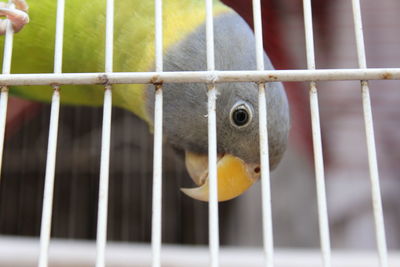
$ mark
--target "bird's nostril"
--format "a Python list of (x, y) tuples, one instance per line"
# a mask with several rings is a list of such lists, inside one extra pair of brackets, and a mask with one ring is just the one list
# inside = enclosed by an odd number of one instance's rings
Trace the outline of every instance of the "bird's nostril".
[(259, 172), (260, 174), (260, 168), (258, 165), (256, 168), (255, 166), (254, 172), (258, 174)]

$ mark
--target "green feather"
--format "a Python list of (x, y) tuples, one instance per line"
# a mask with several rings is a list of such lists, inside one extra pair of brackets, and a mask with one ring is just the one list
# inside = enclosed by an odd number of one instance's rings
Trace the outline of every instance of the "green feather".
[[(66, 73), (89, 72), (104, 72), (106, 0), (83, 1), (79, 0), (68, 0), (65, 7), (65, 20), (63, 50), (63, 66), (62, 71)], [(150, 71), (154, 65), (154, 1), (136, 0), (115, 0), (114, 53), (113, 71), (118, 72)], [(31, 0), (29, 10), (30, 22), (23, 30), (15, 35), (11, 73), (53, 73), (56, 11), (56, 1), (50, 0), (43, 0), (39, 1)], [(204, 22), (205, 14), (204, 0), (166, 0), (163, 4), (163, 28), (164, 50), (181, 39)], [(144, 91), (145, 85), (113, 85), (113, 104), (131, 111), (146, 121), (150, 121), (145, 111)], [(103, 104), (104, 87), (97, 85), (67, 85), (61, 87), (61, 103), (66, 104), (99, 106)], [(11, 94), (34, 100), (50, 102), (53, 89), (48, 86), (27, 86), (23, 87), (14, 87), (10, 89)], [(215, 13), (226, 12), (227, 8), (216, 0), (214, 9)]]

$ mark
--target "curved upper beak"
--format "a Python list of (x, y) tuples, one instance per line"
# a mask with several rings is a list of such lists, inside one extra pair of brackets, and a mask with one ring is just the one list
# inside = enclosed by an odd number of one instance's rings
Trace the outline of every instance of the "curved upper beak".
[[(260, 168), (258, 164), (248, 164), (239, 158), (229, 154), (226, 154), (222, 156), (218, 156), (217, 167), (218, 191), (218, 201), (227, 201), (240, 195), (250, 187), (260, 176)], [(189, 196), (195, 199), (203, 201), (208, 201), (209, 197), (208, 157), (206, 155), (202, 155), (186, 152), (185, 155), (185, 161), (187, 169), (192, 179), (200, 187), (194, 188), (181, 188), (182, 191)]]

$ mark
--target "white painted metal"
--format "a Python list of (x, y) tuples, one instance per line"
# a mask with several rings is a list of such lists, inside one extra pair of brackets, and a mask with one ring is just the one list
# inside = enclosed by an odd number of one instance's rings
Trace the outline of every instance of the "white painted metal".
[(311, 82), (309, 94), (310, 96), (311, 118), (312, 128), (312, 134), (314, 153), (314, 159), (316, 179), (317, 195), (318, 210), (318, 214), (320, 237), (320, 242), (322, 254), (323, 266), (331, 266), (331, 253), (328, 218), (327, 209), (325, 188), (324, 171), (322, 151), (321, 132), (319, 112), (317, 90), (314, 82)]
[(163, 38), (162, 17), (162, 0), (155, 0), (155, 58), (156, 62), (155, 67), (156, 72), (162, 72), (163, 70)]
[(155, 93), (154, 130), (154, 134), (153, 177), (153, 181), (152, 226), (152, 251), (153, 255), (152, 260), (152, 266), (156, 267), (160, 266), (161, 250), (162, 234), (161, 236), (162, 228), (162, 168), (162, 122), (163, 116), (162, 112), (163, 106), (163, 102), (162, 89), (161, 85), (157, 85), (156, 88)]
[[(153, 178), (152, 213), (152, 267), (158, 267), (161, 265), (162, 222), (162, 144), (163, 130), (162, 132), (163, 124), (163, 93), (161, 84), (157, 84), (155, 87), (155, 99), (154, 122), (154, 143), (153, 166)], [(162, 0), (155, 0), (155, 48), (156, 64), (155, 68), (157, 72), (163, 72), (163, 62), (162, 47), (163, 43), (162, 32)]]
[[(4, 145), (4, 141), (6, 122), (7, 111), (8, 97), (8, 88), (6, 87), (1, 87), (0, 100), (0, 172), (1, 170), (2, 164), (2, 160)], [(0, 177), (1, 179), (1, 174)]]
[(105, 251), (107, 235), (107, 222), (108, 202), (109, 168), (110, 141), (111, 133), (111, 119), (112, 101), (111, 86), (107, 85), (105, 90), (103, 111), (102, 134), (101, 156), (100, 171), (100, 180), (99, 191), (98, 210), (97, 233), (97, 246), (96, 267), (105, 267)]
[(357, 57), (360, 70), (361, 69), (366, 69), (367, 67), (366, 61), (366, 57), (364, 41), (362, 24), (362, 20), (360, 2), (357, 0), (352, 0), (353, 15), (356, 44), (357, 52)]
[(207, 70), (210, 71), (215, 71), (215, 65), (214, 44), (214, 38), (213, 17), (213, 13), (212, 0), (205, 0), (206, 6), (206, 40), (207, 60)]
[[(49, 132), (47, 157), (46, 164), (45, 183), (44, 190), (40, 238), (40, 249), (38, 267), (48, 267), (48, 250), (51, 234), (51, 225), (53, 201), (56, 157), (59, 116), (60, 100), (60, 94), (58, 86), (54, 86), (54, 90), (52, 98), (51, 109)], [(63, 40), (64, 18), (64, 14), (65, 0), (58, 0), (57, 3), (56, 30), (54, 64), (54, 73), (58, 74), (62, 72), (62, 54)]]
[[(311, 81), (309, 93), (310, 97), (311, 120), (312, 126), (312, 134), (314, 153), (314, 158), (316, 182), (317, 195), (320, 241), (322, 256), (323, 266), (327, 267), (331, 266), (331, 253), (329, 229), (326, 196), (324, 171), (324, 167), (322, 149), (321, 132), (318, 102), (318, 95), (315, 81)], [(303, 0), (304, 19), (305, 29), (306, 51), (308, 69), (315, 70), (314, 42), (312, 21), (311, 0)]]
[[(95, 243), (91, 241), (57, 239), (53, 239), (50, 245), (49, 264), (53, 267), (92, 267), (96, 251)], [(37, 260), (38, 243), (36, 238), (19, 238), (4, 236), (0, 236), (0, 266), (24, 267), (33, 266)], [(137, 267), (150, 266), (152, 259), (151, 250), (149, 244), (116, 242), (109, 241), (107, 245), (107, 266), (118, 267)], [(201, 267), (208, 266), (208, 256), (209, 251), (206, 246), (196, 246), (174, 245), (165, 244), (163, 247), (162, 266), (185, 267)], [(261, 248), (237, 247), (220, 247), (220, 267), (260, 267), (264, 266), (264, 254)], [(297, 267), (301, 266), (312, 267), (320, 267), (320, 252), (312, 249), (276, 249), (275, 254), (276, 267)], [(376, 267), (378, 263), (374, 251), (338, 251), (334, 250), (331, 265), (341, 267)], [(391, 266), (400, 266), (400, 252), (390, 252)]]
[(58, 74), (62, 73), (62, 68), (63, 44), (64, 22), (64, 20), (65, 0), (58, 0), (57, 3), (56, 25), (55, 42), (54, 64), (54, 73)]
[(51, 230), (51, 219), (52, 215), (54, 183), (55, 174), (56, 152), (57, 145), (58, 123), (59, 118), (60, 96), (59, 88), (55, 87), (52, 98), (51, 109), (50, 123), (48, 145), (46, 170), (44, 191), (41, 226), (40, 238), (39, 267), (48, 267), (48, 249), (50, 240)]
[[(7, 24), (4, 47), (3, 63), (2, 72), (4, 74), (10, 74), (11, 65), (12, 53), (13, 40), (14, 34), (11, 22), (7, 19)], [(15, 8), (15, 5), (10, 2), (12, 1), (9, 1), (9, 8)]]
[(388, 267), (388, 260), (386, 240), (385, 234), (384, 219), (382, 207), (382, 201), (380, 189), (378, 169), (376, 155), (375, 141), (373, 127), (373, 123), (372, 114), (369, 91), (368, 85), (366, 81), (362, 81), (362, 99), (364, 116), (366, 135), (368, 155), (370, 178), (371, 184), (372, 202), (375, 224), (375, 232), (377, 241), (377, 245), (380, 262), (381, 267)]
[(261, 71), (264, 70), (264, 52), (263, 43), (262, 26), (262, 22), (261, 7), (260, 0), (254, 0), (252, 1), (253, 11), (254, 32), (255, 34), (255, 44), (256, 58), (257, 70)]
[(113, 72), (113, 51), (114, 21), (114, 0), (107, 0), (106, 5), (106, 28), (105, 49), (105, 73), (109, 73)]
[(164, 83), (186, 83), (190, 82), (197, 83), (247, 82), (267, 82), (284, 81), (288, 82), (301, 81), (336, 81), (359, 80), (400, 80), (400, 68), (370, 68), (366, 69), (329, 69), (307, 70), (275, 70), (253, 71), (196, 71), (164, 72), (160, 73), (154, 72), (124, 72), (102, 73), (73, 73), (51, 74), (39, 73), (41, 74), (8, 74), (0, 75), (0, 86), (50, 85), (93, 84), (141, 84)]
[[(212, 81), (208, 86), (208, 146), (209, 190), (209, 238), (210, 260), (210, 267), (219, 267), (219, 230), (218, 207), (217, 160), (217, 147), (216, 124), (216, 106), (217, 90), (214, 83)], [(212, 0), (206, 0), (206, 37), (207, 59), (207, 69), (212, 72), (215, 71), (214, 42), (213, 15)]]
[[(259, 111), (259, 124), (260, 146), (261, 177), (262, 202), (263, 234), (263, 240), (265, 259), (265, 267), (272, 267), (274, 264), (273, 231), (272, 222), (271, 199), (270, 179), (269, 156), (268, 134), (267, 127), (267, 111), (266, 100), (265, 83), (258, 83), (259, 93), (258, 97)], [(257, 70), (261, 71), (264, 70), (264, 55), (262, 30), (261, 9), (260, 0), (253, 0), (253, 14), (255, 37)]]
[[(8, 96), (8, 88), (5, 86), (1, 86), (0, 101), (0, 175), (2, 168), (2, 162), (4, 143), (4, 139), (6, 123), (7, 112)], [(13, 35), (14, 35), (12, 26), (10, 21), (7, 20), (6, 32), (5, 36), (4, 47), (3, 63), (2, 72), (4, 74), (10, 74), (11, 64), (12, 53), (13, 39)], [(9, 1), (11, 9), (12, 8), (16, 7)], [(1, 174), (0, 177), (1, 179)]]
[[(105, 89), (103, 111), (102, 134), (100, 172), (100, 174), (98, 208), (97, 233), (97, 244), (96, 267), (105, 267), (105, 252), (107, 237), (108, 194), (109, 184), (109, 165), (110, 153), (111, 131), (112, 100), (112, 89), (110, 84), (106, 84)], [(114, 0), (107, 0), (106, 7), (106, 30), (105, 53), (105, 69), (106, 73), (111, 73), (113, 70), (113, 41), (114, 7)]]
[[(388, 267), (388, 262), (387, 247), (385, 234), (384, 219), (382, 207), (382, 201), (380, 189), (378, 167), (376, 154), (376, 150), (374, 134), (372, 113), (368, 83), (366, 80), (361, 80), (361, 89), (364, 117), (367, 147), (369, 167), (371, 185), (372, 201), (375, 225), (375, 229), (378, 253), (381, 267)], [(361, 11), (359, 0), (352, 0), (355, 35), (356, 39), (358, 61), (360, 69), (367, 69), (366, 57), (363, 34)]]
[(263, 223), (263, 237), (265, 260), (265, 265), (263, 266), (269, 267), (274, 265), (274, 257), (273, 238), (272, 221), (271, 200), (270, 177), (269, 159), (268, 142), (267, 119), (267, 110), (266, 101), (265, 84), (261, 83), (259, 85), (259, 121), (260, 129), (259, 127), (260, 141), (260, 150), (261, 174), (261, 183), (262, 201)]
[(312, 18), (311, 1), (309, 0), (303, 0), (303, 7), (304, 19), (305, 31), (306, 53), (307, 62), (307, 66), (309, 70), (315, 70), (315, 63), (314, 44), (313, 29)]
[(208, 98), (208, 132), (209, 142), (208, 147), (209, 169), (209, 238), (210, 260), (210, 266), (215, 267), (219, 266), (219, 231), (218, 208), (217, 194), (218, 190), (217, 186), (217, 155), (216, 146), (217, 142), (216, 137), (216, 105), (217, 91), (214, 85), (209, 85)]

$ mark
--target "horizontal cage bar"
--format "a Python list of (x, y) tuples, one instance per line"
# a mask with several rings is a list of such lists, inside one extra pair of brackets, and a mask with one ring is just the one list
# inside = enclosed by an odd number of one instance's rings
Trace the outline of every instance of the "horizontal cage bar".
[(373, 80), (400, 80), (400, 68), (371, 68), (369, 69), (330, 69), (308, 70), (280, 70), (258, 71), (195, 71), (173, 72), (125, 72), (103, 73), (70, 73), (56, 74), (52, 73), (44, 74), (6, 74), (0, 75), (0, 86), (44, 85), (48, 85), (91, 84), (118, 84), (185, 83), (213, 83), (236, 82), (266, 82), (285, 81), (289, 82), (300, 81), (320, 81)]

